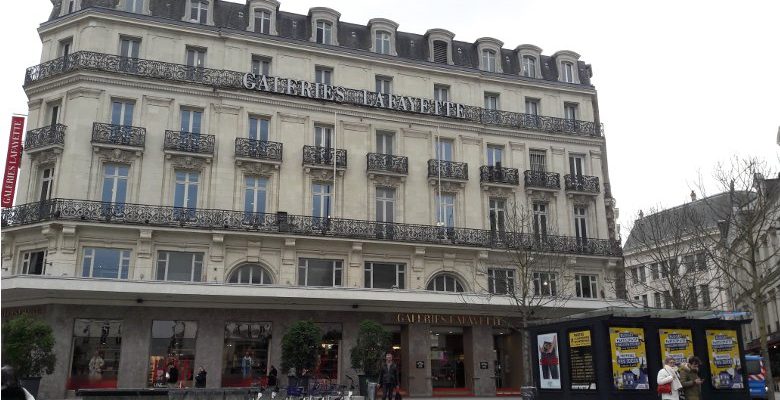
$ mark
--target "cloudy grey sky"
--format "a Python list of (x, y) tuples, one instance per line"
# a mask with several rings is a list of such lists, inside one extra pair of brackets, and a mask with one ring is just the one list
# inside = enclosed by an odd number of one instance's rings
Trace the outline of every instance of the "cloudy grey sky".
[[(546, 55), (562, 49), (577, 51), (593, 68), (602, 120), (605, 124), (611, 181), (624, 227), (640, 210), (660, 205), (668, 207), (683, 203), (700, 173), (707, 176), (714, 165), (735, 155), (760, 157), (779, 167), (777, 137), (780, 120), (780, 60), (778, 23), (779, 1), (663, 0), (648, 1), (516, 0), (465, 1), (459, 0), (395, 0), (382, 2), (361, 0), (281, 0), (281, 10), (305, 14), (312, 6), (328, 6), (341, 12), (343, 22), (364, 23), (375, 17), (389, 18), (400, 24), (399, 30), (423, 34), (429, 28), (444, 28), (456, 33), (456, 39), (471, 42), (484, 35), (501, 39), (508, 49), (527, 42), (541, 47)], [(47, 0), (27, 0), (0, 28), (4, 58), (0, 65), (0, 129), (4, 164), (11, 113), (26, 113), (26, 97), (22, 88), (24, 69), (39, 62), (41, 45), (35, 28), (48, 17), (52, 4)]]

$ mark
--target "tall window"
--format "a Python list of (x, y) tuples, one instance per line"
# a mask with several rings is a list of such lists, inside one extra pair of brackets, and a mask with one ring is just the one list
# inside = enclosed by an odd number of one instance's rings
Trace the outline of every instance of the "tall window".
[(538, 238), (545, 238), (547, 234), (547, 222), (548, 218), (547, 209), (547, 203), (535, 202), (533, 204), (533, 231), (534, 235)]
[(445, 85), (434, 84), (434, 100), (439, 101), (449, 101), (449, 86)]
[(689, 291), (688, 298), (689, 308), (694, 309), (698, 308), (698, 298), (697, 287), (695, 286), (690, 286), (688, 291)]
[(41, 170), (40, 177), (40, 193), (39, 200), (43, 201), (51, 199), (52, 194), (53, 190), (54, 176), (54, 167), (53, 166), (49, 167), (46, 167)]
[(433, 62), (437, 63), (441, 63), (445, 64), (448, 63), (448, 48), (449, 46), (447, 42), (438, 40), (434, 40), (433, 43)]
[(365, 288), (400, 289), (405, 289), (405, 264), (389, 263), (366, 262), (364, 269), (364, 284)]
[(703, 308), (708, 308), (711, 306), (711, 302), (710, 297), (709, 288), (707, 284), (700, 284), (699, 287), (701, 295), (701, 304)]
[(267, 179), (268, 178), (252, 176), (247, 176), (245, 179), (245, 202), (244, 209), (246, 212), (259, 213), (266, 213), (266, 207)]
[(78, 5), (77, 1), (79, 0), (67, 0), (68, 2), (68, 13), (71, 13), (78, 10)]
[(331, 185), (322, 183), (312, 183), (312, 190), (313, 199), (312, 204), (312, 216), (322, 218), (328, 218), (331, 214)]
[(197, 203), (199, 184), (199, 173), (194, 171), (175, 171), (175, 181), (174, 206), (183, 208), (194, 209), (197, 207)]
[(330, 22), (321, 20), (317, 21), (316, 28), (316, 42), (322, 44), (332, 44), (332, 25)]
[(186, 64), (188, 68), (187, 71), (187, 79), (199, 79), (202, 77), (203, 71), (202, 69), (205, 67), (205, 62), (206, 50), (201, 48), (187, 47), (186, 54)]
[(437, 213), (436, 217), (437, 225), (448, 227), (454, 227), (455, 209), (455, 194), (442, 193), (436, 195), (436, 205)]
[(444, 161), (453, 161), (453, 153), (454, 141), (447, 139), (440, 139), (439, 137), (436, 149), (436, 159)]
[(501, 166), (503, 162), (503, 156), (504, 146), (488, 145), (487, 148), (487, 156), (488, 166)]
[(190, 21), (205, 24), (207, 23), (208, 2), (204, 0), (191, 0), (190, 17)]
[(648, 307), (649, 305), (648, 300), (648, 296), (647, 294), (643, 294), (642, 297), (642, 302), (644, 307)]
[(704, 271), (707, 269), (706, 254), (704, 253), (697, 253), (695, 256), (696, 267), (698, 271)]
[(386, 94), (392, 94), (392, 79), (391, 77), (376, 75), (376, 92)]
[(655, 292), (654, 295), (654, 301), (653, 306), (656, 308), (662, 308), (663, 306), (661, 294), (660, 292)]
[(390, 155), (394, 154), (394, 133), (392, 132), (381, 131), (376, 133), (376, 152), (380, 154), (386, 154)]
[(489, 222), (491, 231), (497, 230), (501, 232), (505, 232), (506, 214), (506, 200), (503, 198), (489, 198)]
[(664, 291), (663, 292), (663, 299), (664, 307), (668, 309), (669, 309), (673, 308), (673, 304), (672, 297), (670, 291), (666, 290)]
[[(120, 67), (123, 71), (132, 72), (136, 72), (139, 55), (140, 45), (141, 40), (137, 38), (121, 37), (120, 40)], [(140, 2), (142, 0), (136, 0)]]
[(646, 269), (644, 265), (640, 265), (638, 268), (639, 274), (639, 281), (643, 283), (646, 283), (647, 280)]
[(259, 56), (252, 56), (251, 63), (251, 70), (254, 75), (262, 75), (269, 76), (270, 74), (271, 59), (267, 57)]
[(557, 296), (557, 290), (556, 273), (537, 272), (533, 272), (534, 296)]
[(60, 57), (62, 57), (66, 58), (71, 54), (73, 39), (71, 38), (66, 38), (68, 39), (64, 39), (59, 42), (59, 51)]
[(488, 291), (493, 294), (500, 294), (498, 295), (510, 294), (514, 292), (515, 284), (515, 271), (507, 269), (488, 269)]
[(375, 49), (377, 53), (382, 54), (390, 54), (390, 49), (391, 43), (390, 39), (391, 37), (390, 33), (383, 31), (377, 31), (375, 34)]
[(315, 67), (315, 79), (316, 83), (326, 84), (328, 85), (332, 84), (332, 69), (324, 67)]
[(527, 56), (523, 56), (522, 62), (522, 66), (523, 76), (527, 77), (536, 78), (536, 61), (535, 57), (526, 55)]
[(181, 281), (198, 282), (202, 281), (203, 263), (203, 253), (166, 251), (159, 251), (158, 256), (156, 280), (165, 281)]
[(342, 285), (342, 260), (331, 260), (309, 259), (299, 258), (298, 281), (298, 286), (320, 286), (333, 287)]
[(249, 116), (248, 122), (249, 128), (248, 136), (250, 140), (251, 139), (263, 141), (268, 141), (269, 137), (269, 132), (270, 120), (267, 118), (256, 116)]
[(270, 30), (271, 21), (270, 17), (270, 13), (266, 10), (255, 9), (254, 14), (254, 24), (255, 32), (260, 33), (269, 34)]
[(84, 249), (82, 268), (82, 277), (121, 279), (127, 279), (130, 260), (130, 250), (110, 248), (96, 248), (88, 247)]
[(430, 281), (425, 290), (433, 291), (450, 292), (464, 292), (464, 288), (461, 282), (454, 276), (450, 274), (440, 274)]
[(573, 154), (569, 156), (570, 171), (571, 175), (576, 176), (580, 176), (584, 174), (584, 156), (577, 154)]
[(650, 263), (651, 278), (652, 280), (656, 280), (659, 279), (659, 273), (658, 264), (656, 263), (652, 263), (651, 265)]
[(572, 83), (574, 82), (574, 68), (572, 63), (566, 62), (561, 63), (562, 69), (562, 80), (563, 82)]
[(576, 297), (583, 298), (598, 298), (597, 275), (575, 274)]
[(113, 125), (130, 126), (132, 125), (134, 109), (134, 102), (125, 100), (115, 100), (112, 102), (111, 123)]
[(526, 98), (525, 103), (525, 113), (532, 116), (538, 116), (539, 114), (539, 100), (537, 99)]
[(531, 150), (529, 154), (530, 162), (530, 167), (531, 171), (540, 172), (546, 172), (546, 152), (538, 150)]
[(573, 121), (577, 120), (578, 112), (578, 105), (575, 103), (564, 103), (564, 118), (569, 121)]
[(376, 222), (385, 222), (390, 223), (394, 222), (395, 189), (387, 187), (376, 187)]
[(574, 206), (575, 234), (578, 244), (582, 245), (586, 244), (587, 240), (586, 219), (586, 207), (580, 206)]
[(106, 203), (123, 203), (126, 201), (127, 189), (127, 185), (129, 166), (124, 164), (115, 164), (111, 163), (104, 165), (102, 196), (101, 200)]
[(46, 260), (47, 250), (35, 250), (22, 253), (20, 269), (21, 274), (37, 275), (41, 275), (45, 274)]
[(486, 50), (482, 50), (482, 61), (484, 70), (490, 72), (496, 72), (496, 52), (492, 50), (484, 49)]
[(47, 120), (51, 126), (55, 125), (59, 122), (60, 108), (60, 104), (58, 100), (57, 102), (49, 103), (47, 112), (48, 116)]
[(257, 264), (245, 264), (236, 269), (230, 276), (227, 283), (254, 284), (271, 284), (272, 280), (270, 275), (266, 269)]
[(333, 132), (332, 127), (324, 126), (315, 126), (314, 135), (314, 142), (315, 146), (319, 147), (332, 148)]
[(492, 110), (498, 110), (499, 108), (499, 94), (493, 93), (485, 93), (484, 98), (484, 105), (485, 109)]
[(185, 108), (181, 108), (181, 125), (180, 127), (182, 132), (192, 133), (197, 135), (201, 133), (202, 111)]
[(142, 13), (143, 11), (143, 0), (126, 0), (125, 5), (125, 11), (136, 13)]

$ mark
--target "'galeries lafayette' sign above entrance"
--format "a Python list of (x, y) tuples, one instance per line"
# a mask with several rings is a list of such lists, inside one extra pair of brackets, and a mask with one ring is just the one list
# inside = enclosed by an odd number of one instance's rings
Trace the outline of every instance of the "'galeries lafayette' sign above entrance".
[(243, 77), (242, 83), (244, 88), (264, 92), (283, 94), (311, 99), (316, 99), (356, 105), (446, 117), (464, 119), (466, 107), (462, 104), (451, 102), (434, 100), (409, 96), (402, 96), (347, 88), (302, 80), (297, 80), (246, 73)]

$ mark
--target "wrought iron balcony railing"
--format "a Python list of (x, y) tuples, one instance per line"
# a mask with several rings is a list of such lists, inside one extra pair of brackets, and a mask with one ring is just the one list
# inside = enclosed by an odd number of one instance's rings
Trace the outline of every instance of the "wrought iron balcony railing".
[(425, 225), (390, 223), (360, 220), (292, 215), (282, 212), (274, 214), (212, 209), (191, 209), (175, 207), (65, 199), (58, 198), (39, 202), (20, 205), (2, 210), (2, 228), (28, 225), (48, 221), (82, 221), (86, 222), (141, 226), (172, 227), (189, 229), (230, 231), (343, 238), (354, 240), (387, 240), (395, 242), (420, 243), (502, 249), (521, 248), (529, 251), (608, 256), (618, 257), (622, 255), (620, 242), (604, 239), (586, 239), (574, 237), (546, 235), (463, 228), (453, 228)]
[(62, 124), (55, 124), (31, 130), (26, 133), (24, 149), (28, 151), (52, 145), (64, 145), (64, 137), (67, 126)]
[(278, 142), (267, 141), (245, 138), (236, 138), (235, 143), (235, 156), (264, 160), (277, 161), (281, 162), (283, 153), (283, 144)]
[(557, 190), (561, 188), (560, 183), (560, 174), (551, 172), (527, 170), (524, 173), (524, 182), (526, 188), (532, 188), (553, 189)]
[[(121, 74), (159, 80), (199, 84), (215, 89), (244, 90), (242, 82), (245, 72), (195, 67), (185, 65), (85, 51), (78, 51), (64, 57), (56, 59), (28, 68), (25, 75), (25, 86), (33, 84), (75, 71), (94, 71)], [(469, 122), (501, 126), (511, 128), (582, 136), (603, 137), (603, 127), (595, 122), (563, 119), (554, 117), (533, 115), (500, 110), (490, 110), (479, 107), (465, 105), (462, 117)], [(363, 90), (346, 88), (344, 97), (347, 103), (376, 104), (378, 93), (368, 92), (367, 100)], [(282, 88), (289, 88), (295, 93), (301, 93), (301, 82), (295, 81), (289, 83), (287, 78), (268, 77), (269, 91), (276, 93), (286, 92)]]
[(397, 156), (388, 154), (368, 153), (367, 156), (367, 170), (370, 172), (391, 172), (391, 173), (407, 175), (408, 173), (408, 157), (402, 156)]
[(92, 142), (95, 143), (120, 145), (144, 148), (145, 142), (146, 128), (138, 127), (94, 122), (92, 132)]
[(565, 190), (570, 191), (575, 191), (591, 193), (599, 193), (600, 191), (599, 178), (595, 176), (575, 175), (568, 174), (564, 176), (565, 186)]
[(344, 149), (336, 149), (324, 147), (304, 145), (303, 150), (303, 165), (312, 165), (333, 166), (335, 156), (335, 161), (338, 168), (346, 168), (347, 164), (347, 151)]
[(505, 168), (498, 166), (480, 166), (480, 181), (484, 183), (496, 183), (512, 185), (519, 185), (519, 173), (518, 169), (512, 168)]
[(182, 131), (174, 131), (166, 130), (164, 140), (164, 150), (203, 154), (214, 154), (215, 136)]
[(456, 162), (432, 159), (428, 161), (428, 178), (436, 178), (440, 177), (446, 179), (468, 180), (468, 163)]

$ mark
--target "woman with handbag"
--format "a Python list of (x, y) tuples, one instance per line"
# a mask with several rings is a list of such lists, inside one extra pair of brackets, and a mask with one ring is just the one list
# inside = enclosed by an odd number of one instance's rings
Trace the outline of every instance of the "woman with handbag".
[(670, 357), (666, 357), (664, 361), (664, 367), (658, 372), (657, 379), (657, 390), (661, 397), (662, 400), (679, 400), (680, 396), (679, 391), (682, 387), (677, 371), (675, 358)]

